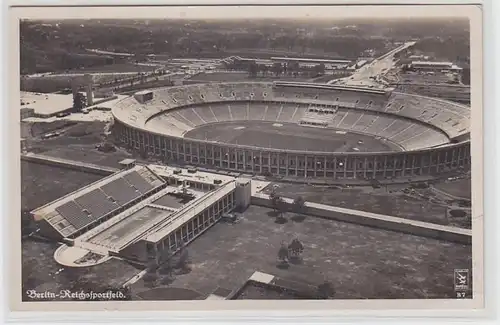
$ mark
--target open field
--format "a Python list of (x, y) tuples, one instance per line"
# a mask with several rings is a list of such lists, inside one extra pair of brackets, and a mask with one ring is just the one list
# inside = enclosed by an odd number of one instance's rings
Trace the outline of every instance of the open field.
[[(451, 298), (455, 296), (453, 284), (453, 270), (457, 268), (471, 269), (471, 247), (351, 224), (325, 220), (308, 216), (301, 222), (293, 221), (292, 215), (288, 214), (286, 224), (277, 224), (273, 212), (269, 209), (253, 206), (240, 216), (240, 220), (237, 224), (218, 223), (187, 247), (191, 263), (191, 272), (184, 274), (176, 274), (170, 285), (159, 285), (152, 288), (183, 288), (195, 291), (207, 296), (219, 288), (233, 290), (241, 286), (257, 270), (286, 279), (316, 285), (328, 280), (334, 284), (337, 299), (378, 298)], [(277, 267), (277, 253), (282, 242), (288, 243), (294, 238), (300, 238), (305, 248), (301, 262), (285, 269)], [(132, 291), (136, 294), (151, 292), (151, 286), (141, 280), (132, 285)], [(155, 299), (162, 299), (162, 291), (158, 290)]]
[(23, 210), (31, 210), (50, 202), (62, 196), (98, 180), (102, 178), (102, 176), (61, 168), (26, 162), (21, 162), (21, 191), (21, 202)]
[[(396, 146), (390, 144), (376, 139), (370, 136), (352, 133), (338, 134), (331, 129), (308, 127), (290, 123), (276, 123), (264, 121), (237, 121), (235, 122), (222, 122), (203, 125), (183, 135), (187, 138), (209, 140), (244, 145), (256, 146), (266, 148), (331, 152), (345, 152), (354, 151), (354, 148), (358, 148), (360, 152), (399, 151)], [(359, 139), (363, 141), (363, 144), (358, 144)]]
[(33, 143), (43, 146), (51, 147), (51, 146), (82, 143), (98, 143), (104, 138), (103, 134), (106, 123), (104, 122), (81, 122), (59, 119), (52, 122), (44, 122), (24, 123), (30, 131), (30, 136), (31, 140), (40, 140), (42, 135), (55, 131), (64, 132), (60, 136)]
[(107, 153), (98, 151), (93, 144), (89, 145), (76, 145), (60, 146), (44, 151), (38, 151), (38, 153), (49, 156), (60, 158), (85, 162), (103, 166), (118, 168), (120, 167), (119, 162), (125, 158), (129, 158), (132, 156), (121, 149), (114, 152)]
[(440, 182), (440, 183), (434, 185), (435, 188), (451, 195), (461, 198), (470, 199), (472, 194), (471, 183), (471, 178), (464, 178), (466, 179), (461, 179), (453, 181)]
[(29, 212), (78, 189), (102, 178), (102, 176), (72, 170), (64, 168), (57, 168), (51, 166), (21, 161), (21, 228), (23, 234), (28, 234), (32, 231), (36, 230), (37, 226), (30, 215)]
[[(439, 224), (446, 225), (455, 225), (448, 218), (446, 213), (447, 209), (446, 205), (431, 202), (422, 198), (409, 195), (401, 191), (407, 186), (390, 186), (386, 188), (374, 189), (371, 187), (357, 187), (340, 189), (323, 186), (315, 186), (303, 184), (291, 184), (277, 183), (276, 191), (280, 196), (293, 198), (301, 196), (307, 201), (381, 214)], [(268, 193), (271, 189), (271, 185), (263, 191)]]
[[(118, 162), (132, 156), (124, 150), (119, 148), (111, 152), (102, 152), (96, 149), (96, 145), (102, 143), (106, 137), (103, 134), (105, 126), (105, 122), (77, 122), (62, 120), (58, 120), (51, 123), (34, 123), (29, 127), (31, 135), (28, 139), (28, 150), (37, 153), (49, 156), (72, 160), (80, 161), (105, 166), (119, 168)], [(56, 130), (65, 132), (62, 135), (48, 139), (39, 139), (42, 135)]]

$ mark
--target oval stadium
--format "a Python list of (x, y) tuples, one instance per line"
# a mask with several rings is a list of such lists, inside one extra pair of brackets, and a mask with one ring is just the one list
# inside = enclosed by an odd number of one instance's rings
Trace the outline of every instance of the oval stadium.
[(119, 102), (113, 109), (115, 135), (128, 147), (165, 161), (247, 173), (289, 177), (294, 178), (357, 179), (361, 180), (407, 178), (429, 176), (470, 166), (470, 107), (438, 99), (396, 92), (391, 89), (380, 89), (293, 82), (233, 82), (199, 84), (142, 91)]

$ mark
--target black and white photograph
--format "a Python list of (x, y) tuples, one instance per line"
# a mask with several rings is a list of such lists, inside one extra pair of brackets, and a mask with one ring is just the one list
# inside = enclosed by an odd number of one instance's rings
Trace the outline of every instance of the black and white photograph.
[(23, 309), (78, 308), (70, 302), (86, 302), (92, 308), (118, 301), (125, 310), (139, 301), (216, 303), (218, 307), (234, 303), (291, 303), (295, 301), (354, 302), (390, 301), (393, 306), (438, 308), (441, 301), (450, 301), (447, 308), (483, 308), (482, 256), (482, 95), (481, 12), (479, 6), (342, 6), (249, 6), (118, 8), (21, 8), (11, 17), (13, 49), (9, 95), (20, 111), (13, 110), (20, 137), (10, 139), (19, 152), (20, 179), (18, 218), (11, 233), (19, 244), (17, 273), (20, 281), (15, 290)]

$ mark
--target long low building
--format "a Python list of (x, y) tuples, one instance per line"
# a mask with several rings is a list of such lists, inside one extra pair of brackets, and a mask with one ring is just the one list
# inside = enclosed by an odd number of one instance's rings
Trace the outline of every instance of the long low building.
[(271, 60), (277, 62), (297, 62), (301, 63), (322, 64), (344, 65), (352, 64), (352, 60), (328, 59), (320, 59), (306, 58), (284, 57), (271, 57)]
[(411, 63), (411, 67), (418, 70), (435, 71), (443, 71), (441, 70), (449, 71), (453, 71), (458, 72), (462, 70), (462, 68), (456, 65), (451, 62), (445, 62), (423, 61), (412, 61)]

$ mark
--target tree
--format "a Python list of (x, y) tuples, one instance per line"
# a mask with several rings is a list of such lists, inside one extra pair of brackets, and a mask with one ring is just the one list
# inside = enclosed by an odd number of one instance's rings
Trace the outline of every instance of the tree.
[(302, 213), (304, 211), (305, 205), (305, 201), (303, 197), (301, 196), (299, 196), (295, 198), (293, 202), (293, 207), (294, 211), (298, 213)]
[(262, 73), (263, 76), (266, 77), (269, 70), (269, 67), (266, 65), (262, 65), (261, 69)]
[(334, 296), (335, 294), (335, 290), (332, 283), (325, 281), (325, 282), (321, 284), (317, 287), (317, 291), (316, 294), (318, 299), (328, 299)]
[(271, 203), (273, 207), (273, 208), (276, 212), (278, 211), (283, 200), (282, 199), (279, 195), (275, 194), (274, 195), (270, 195)]
[(462, 83), (466, 85), (470, 85), (470, 68), (466, 67), (468, 68), (463, 68), (462, 73), (461, 79)]
[(161, 265), (160, 268), (159, 273), (166, 275), (172, 276), (173, 270), (172, 259), (172, 255), (173, 255), (171, 251), (167, 249), (166, 249), (161, 252), (160, 258), (159, 256), (159, 261)]
[(124, 296), (119, 299), (121, 300), (128, 300), (126, 301), (132, 300), (132, 292), (131, 288), (127, 285), (125, 286), (123, 286), (120, 291), (121, 291), (123, 295)]
[(283, 221), (284, 217), (284, 214), (286, 210), (286, 204), (282, 197), (277, 194), (275, 189), (273, 188), (269, 195), (270, 201), (271, 199), (271, 204), (273, 208), (275, 213), (277, 213), (277, 216), (280, 221)]
[(299, 257), (302, 252), (303, 252), (304, 248), (303, 244), (301, 243), (299, 239), (293, 239), (291, 243), (288, 246), (288, 248), (293, 258), (294, 257)]
[(158, 280), (157, 267), (158, 267), (157, 263), (155, 259), (151, 259), (148, 263), (147, 265), (146, 272), (143, 277), (143, 280), (153, 286), (155, 285), (157, 280)]
[(249, 63), (248, 68), (249, 77), (251, 78), (255, 78), (257, 75), (258, 71), (258, 67), (256, 63), (252, 61), (252, 62)]
[(288, 71), (294, 75), (294, 77), (297, 77), (300, 71), (300, 66), (298, 62), (294, 61), (287, 63), (287, 71)]
[(139, 151), (139, 157), (143, 160), (147, 160), (149, 156), (147, 150), (146, 150), (142, 148), (140, 148)]
[(277, 76), (281, 75), (283, 68), (281, 64), (282, 63), (276, 62), (272, 64), (271, 71)]
[(87, 99), (85, 95), (81, 93), (77, 92), (73, 98), (73, 110), (76, 111), (80, 111), (87, 106)]
[(275, 205), (278, 213), (278, 221), (282, 221), (283, 222), (285, 221), (285, 217), (284, 217), (286, 210), (286, 202), (281, 197), (277, 197), (274, 202), (273, 205)]
[(315, 66), (315, 72), (318, 74), (323, 75), (325, 72), (325, 65), (322, 63)]
[(190, 268), (189, 263), (190, 265), (189, 255), (188, 251), (184, 243), (183, 243), (180, 249), (178, 255), (179, 253), (178, 267), (184, 271), (190, 271)]
[(277, 195), (276, 189), (273, 187), (269, 195), (270, 199), (273, 200)]
[(278, 252), (278, 260), (282, 263), (286, 264), (288, 263), (289, 251), (285, 244), (283, 243), (281, 243), (281, 246)]

